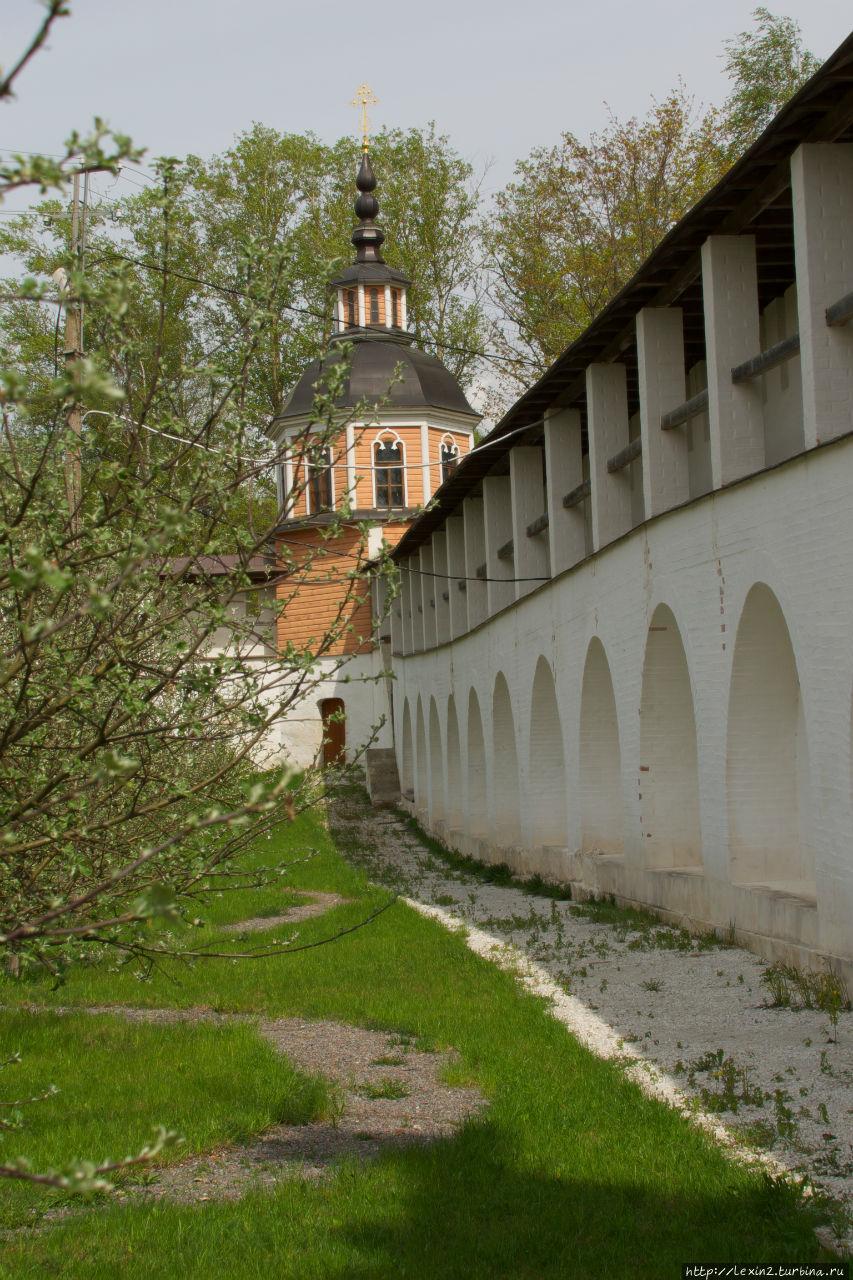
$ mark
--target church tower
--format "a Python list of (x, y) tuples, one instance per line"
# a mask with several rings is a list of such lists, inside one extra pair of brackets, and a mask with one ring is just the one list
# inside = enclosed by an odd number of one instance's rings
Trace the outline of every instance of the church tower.
[[(333, 330), (320, 357), (307, 367), (268, 429), (283, 459), (277, 479), (281, 517), (277, 533), (277, 558), (284, 572), (278, 586), (278, 647), (311, 648), (326, 676), (282, 727), (282, 746), (296, 765), (304, 767), (319, 756), (329, 762), (352, 757), (371, 736), (372, 727), (386, 719), (373, 746), (391, 746), (390, 703), (384, 680), (376, 680), (384, 666), (366, 577), (352, 585), (352, 572), (379, 552), (383, 541), (393, 547), (463, 456), (470, 451), (478, 418), (457, 382), (438, 359), (418, 349), (408, 328), (408, 279), (386, 263), (382, 255), (385, 233), (376, 223), (379, 208), (366, 135), (356, 185), (355, 260), (329, 284), (334, 296)], [(333, 430), (315, 414), (315, 397), (335, 389)]]

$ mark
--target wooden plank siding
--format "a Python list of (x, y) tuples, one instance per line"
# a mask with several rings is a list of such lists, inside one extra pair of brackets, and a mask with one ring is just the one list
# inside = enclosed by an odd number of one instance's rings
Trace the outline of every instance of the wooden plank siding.
[[(314, 555), (314, 562), (305, 582), (294, 596), (296, 574), (278, 582), (276, 594), (279, 605), (277, 632), (279, 650), (289, 643), (299, 648), (317, 649), (324, 637), (339, 621), (340, 603), (348, 589), (347, 577), (357, 565), (356, 555), (367, 561), (369, 557), (357, 527), (345, 526), (339, 536), (327, 542), (323, 540), (322, 529), (312, 527), (290, 531), (278, 547), (279, 563), (284, 564), (289, 554), (296, 567)], [(369, 652), (376, 646), (372, 631), (369, 578), (364, 577), (363, 586), (353, 592), (346, 619), (346, 628), (327, 652), (331, 657)], [(395, 545), (408, 525), (401, 522), (382, 526), (383, 537), (391, 546)], [(326, 554), (316, 554), (321, 546)]]

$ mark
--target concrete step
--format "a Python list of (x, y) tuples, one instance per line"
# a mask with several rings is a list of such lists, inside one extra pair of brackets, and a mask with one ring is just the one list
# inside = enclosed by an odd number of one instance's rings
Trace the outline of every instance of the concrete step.
[(373, 807), (393, 806), (400, 800), (400, 786), (395, 753), (392, 748), (369, 748), (365, 754), (365, 763), (367, 787)]

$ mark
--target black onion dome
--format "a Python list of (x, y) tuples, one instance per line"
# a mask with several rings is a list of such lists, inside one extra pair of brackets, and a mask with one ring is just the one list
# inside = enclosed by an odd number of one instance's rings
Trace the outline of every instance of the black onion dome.
[(329, 288), (334, 289), (356, 284), (382, 284), (386, 282), (395, 282), (407, 287), (411, 282), (406, 276), (387, 265), (381, 253), (381, 247), (385, 239), (385, 232), (374, 222), (379, 212), (379, 202), (374, 194), (377, 184), (377, 179), (372, 167), (366, 147), (362, 153), (361, 163), (356, 179), (358, 194), (354, 203), (354, 210), (360, 224), (352, 232), (351, 241), (356, 250), (356, 261), (344, 269), (329, 282)]
[(385, 238), (383, 230), (375, 225), (374, 221), (379, 211), (379, 202), (373, 194), (377, 183), (365, 144), (360, 168), (355, 181), (359, 194), (355, 201), (354, 210), (361, 223), (352, 233), (351, 242), (356, 249), (356, 258), (358, 263), (384, 263), (381, 253), (381, 246)]
[[(352, 360), (348, 377), (336, 407), (343, 409), (351, 408), (363, 398), (372, 404), (382, 400), (382, 411), (440, 409), (480, 418), (468, 402), (458, 382), (437, 358), (413, 347), (409, 336), (373, 335), (362, 334), (346, 343), (351, 348)], [(336, 341), (330, 344), (324, 357), (311, 363), (305, 370), (291, 393), (286, 398), (274, 423), (280, 423), (310, 413), (317, 384), (324, 369), (336, 364), (341, 357), (344, 342)], [(399, 378), (388, 390), (400, 365)]]

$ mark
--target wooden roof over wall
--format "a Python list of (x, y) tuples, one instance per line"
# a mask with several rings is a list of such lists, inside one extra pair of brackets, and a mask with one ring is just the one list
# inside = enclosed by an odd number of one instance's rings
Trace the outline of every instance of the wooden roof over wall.
[(635, 316), (643, 307), (677, 305), (683, 309), (686, 368), (706, 357), (700, 257), (701, 246), (709, 235), (747, 233), (755, 235), (760, 308), (782, 294), (795, 280), (793, 222), (790, 181), (790, 156), (803, 142), (853, 142), (853, 35), (849, 36), (783, 108), (760, 137), (717, 184), (675, 225), (627, 284), (589, 326), (532, 387), (520, 397), (475, 451), (466, 456), (433, 497), (433, 506), (415, 522), (396, 546), (395, 559), (412, 553), (477, 486), (485, 474), (501, 466), (503, 456), (514, 443), (531, 443), (541, 435), (544, 410), (559, 406), (585, 407), (585, 369), (591, 363), (618, 360), (626, 365), (630, 412), (637, 408), (638, 392)]

